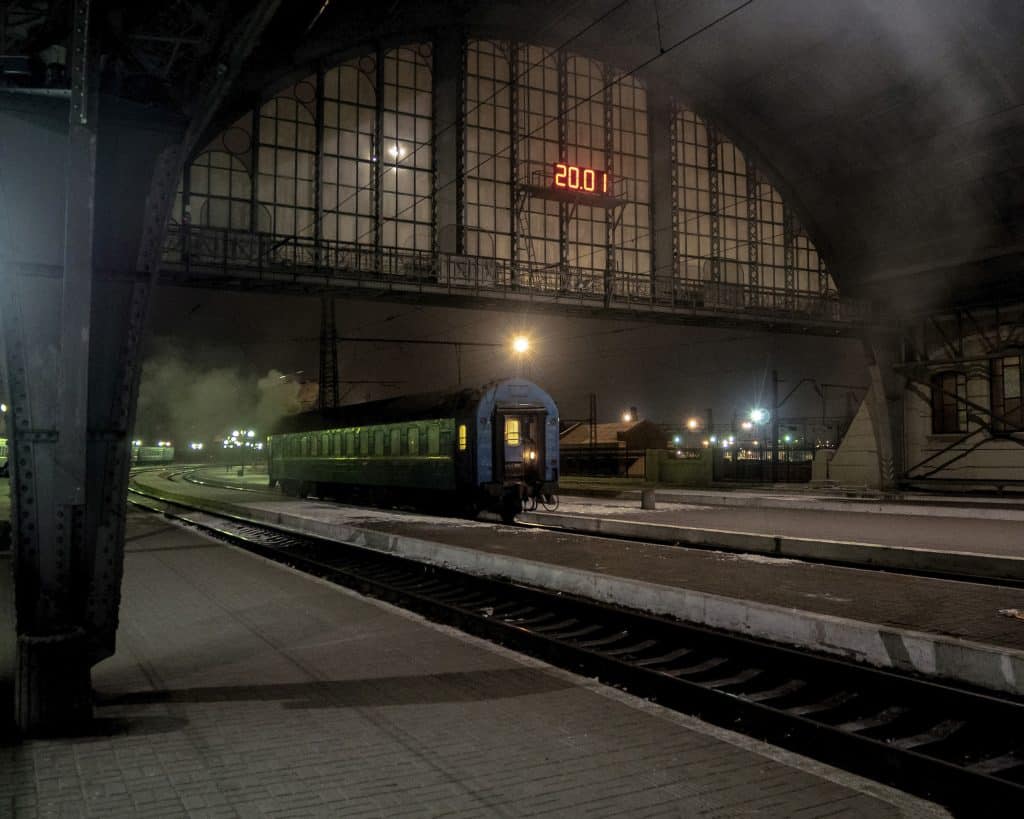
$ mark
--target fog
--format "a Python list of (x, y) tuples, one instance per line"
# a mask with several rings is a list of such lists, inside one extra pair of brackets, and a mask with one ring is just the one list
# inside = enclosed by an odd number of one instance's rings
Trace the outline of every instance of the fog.
[(181, 445), (190, 440), (206, 441), (242, 427), (254, 429), (260, 434), (267, 432), (282, 415), (299, 410), (298, 396), (300, 385), (287, 378), (279, 370), (271, 369), (261, 376), (246, 373), (240, 368), (228, 366), (206, 366), (180, 347), (162, 343), (159, 350), (145, 360), (140, 388), (138, 414), (134, 435), (145, 440), (169, 439)]

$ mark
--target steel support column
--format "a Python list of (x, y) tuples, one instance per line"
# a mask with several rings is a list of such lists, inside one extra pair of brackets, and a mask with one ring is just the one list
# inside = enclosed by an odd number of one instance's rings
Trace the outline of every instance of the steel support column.
[[(520, 194), (519, 161), (519, 142), (520, 138), (519, 117), (519, 47), (514, 41), (509, 47), (509, 98), (510, 102), (509, 121), (510, 128), (509, 159), (510, 182), (509, 186), (511, 279), (510, 284), (514, 287), (517, 283), (517, 270), (519, 262), (519, 247), (521, 239), (519, 228), (520, 215), (519, 209), (526, 206)], [(531, 241), (528, 235), (524, 240)]]
[[(62, 276), (43, 285), (22, 280), (9, 284), (3, 322), (8, 335), (12, 393), (12, 493), (17, 647), (14, 709), (16, 724), (30, 734), (86, 720), (91, 716), (89, 633), (82, 605), (89, 592), (90, 574), (85, 552), (87, 534), (85, 523), (90, 338), (96, 174), (98, 81), (97, 56), (90, 27), (90, 0), (76, 0), (73, 11), (70, 63), (71, 83), (66, 137)], [(39, 369), (41, 353), (52, 358), (53, 369)], [(55, 379), (55, 385), (42, 385), (43, 373)], [(59, 305), (55, 313), (47, 314), (46, 303)], [(45, 395), (50, 394), (54, 403), (47, 407)]]
[(718, 283), (721, 279), (721, 239), (720, 198), (719, 194), (720, 188), (718, 150), (719, 143), (717, 131), (714, 125), (706, 123), (707, 139), (707, 163), (709, 182), (710, 253), (709, 264), (709, 280)]
[[(568, 164), (568, 76), (567, 55), (565, 49), (559, 49), (557, 53), (558, 107), (558, 139), (559, 161)], [(569, 232), (570, 210), (568, 202), (558, 201), (559, 248), (559, 279), (564, 280), (569, 276)], [(605, 300), (607, 305), (611, 295), (606, 291)]]
[(279, 0), (260, 2), (226, 38), (218, 68), (194, 94), (190, 119), (153, 112), (143, 124), (115, 99), (105, 100), (101, 122), (90, 109), (96, 86), (88, 82), (91, 53), (87, 3), (80, 1), (75, 6), (70, 104), (52, 97), (27, 95), (0, 110), (0, 151), (5, 172), (0, 229), (9, 233), (0, 244), (0, 306), (12, 395), (12, 500), (18, 642), (15, 713), (19, 728), (29, 733), (67, 729), (90, 713), (90, 666), (114, 652), (122, 571), (127, 480), (146, 311), (159, 268), (164, 232), (183, 167)]
[(649, 100), (647, 113), (649, 134), (651, 223), (653, 236), (651, 244), (654, 301), (671, 305), (674, 301), (674, 284), (677, 274), (678, 254), (677, 219), (673, 201), (676, 194), (675, 180), (677, 176), (676, 171), (674, 132), (675, 112), (666, 99), (662, 105)]
[(759, 282), (760, 276), (759, 253), (758, 184), (756, 167), (749, 157), (746, 161), (746, 181), (747, 227), (748, 253), (748, 303), (753, 306), (759, 303)]
[(783, 207), (784, 276), (784, 308), (791, 311), (795, 306), (796, 285), (795, 268), (795, 247), (796, 225), (795, 215), (791, 207), (784, 202)]
[[(614, 131), (614, 105), (613, 90), (616, 71), (609, 66), (605, 66), (602, 76), (602, 103), (605, 171), (614, 177), (615, 136)], [(610, 297), (613, 292), (616, 272), (615, 233), (616, 222), (614, 209), (608, 207), (605, 211), (605, 256), (604, 289), (606, 306), (610, 305)]]
[(885, 491), (896, 490), (905, 472), (904, 441), (904, 379), (899, 372), (901, 346), (899, 338), (880, 335), (873, 335), (862, 340), (870, 385), (865, 397), (872, 422), (879, 462), (880, 487)]
[(434, 202), (436, 237), (435, 249), (443, 253), (464, 254), (464, 131), (465, 39), (459, 31), (446, 29), (435, 37), (433, 51), (433, 156), (436, 169)]

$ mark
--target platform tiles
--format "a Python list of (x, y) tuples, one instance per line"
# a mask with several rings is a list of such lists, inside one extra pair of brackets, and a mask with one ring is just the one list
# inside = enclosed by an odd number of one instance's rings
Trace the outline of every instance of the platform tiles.
[(72, 739), (36, 740), (0, 748), (0, 814), (16, 816), (786, 816), (945, 816), (933, 805), (792, 754), (709, 726), (300, 574), (141, 513), (131, 513), (118, 653), (95, 669), (97, 733)]

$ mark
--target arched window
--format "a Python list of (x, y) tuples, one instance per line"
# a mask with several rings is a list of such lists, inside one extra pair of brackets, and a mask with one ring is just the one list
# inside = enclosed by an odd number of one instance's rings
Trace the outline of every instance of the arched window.
[[(824, 295), (837, 290), (820, 255), (780, 194), (752, 162), (713, 125), (686, 108), (678, 109), (673, 125), (675, 173), (675, 226), (678, 251), (677, 272), (685, 287), (706, 283), (743, 286), (736, 294), (747, 304), (795, 308), (797, 293)], [(788, 295), (790, 302), (775, 297), (775, 291)]]

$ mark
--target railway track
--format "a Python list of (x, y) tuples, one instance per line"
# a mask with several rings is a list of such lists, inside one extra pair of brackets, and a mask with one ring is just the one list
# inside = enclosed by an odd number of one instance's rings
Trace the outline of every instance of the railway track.
[(1024, 702), (901, 675), (822, 656), (490, 578), (482, 578), (352, 546), (289, 533), (136, 493), (133, 502), (274, 560), (502, 644), (722, 726), (736, 730), (940, 802), (963, 815), (1024, 807)]
[[(777, 555), (760, 550), (721, 545), (709, 539), (707, 543), (693, 542), (681, 543), (675, 540), (648, 535), (636, 536), (605, 531), (598, 533), (562, 524), (518, 521), (515, 525), (529, 529), (548, 531), (554, 533), (565, 533), (633, 543), (651, 543), (688, 549), (717, 552), (721, 551), (742, 554), (753, 554), (768, 558), (781, 557), (785, 559), (795, 559), (810, 563), (884, 573), (1014, 588), (1024, 588), (1024, 579), (997, 575), (949, 570), (927, 569), (916, 566), (902, 566), (885, 563), (874, 563), (864, 559), (854, 559), (844, 560), (807, 554), (793, 555), (785, 554)], [(198, 467), (181, 468), (168, 476), (173, 480), (181, 480), (195, 485), (251, 493), (276, 494), (275, 489), (240, 486), (229, 481), (219, 481), (208, 477), (199, 478), (194, 474)]]

